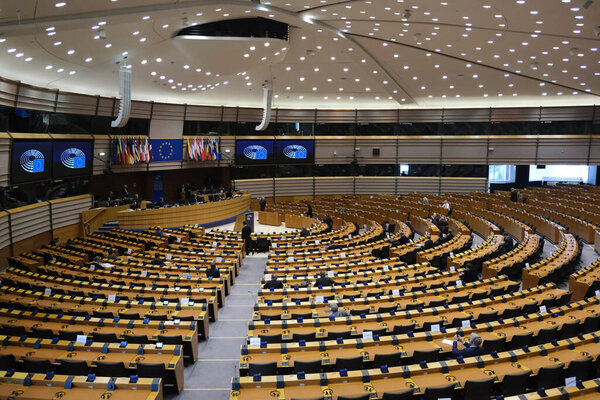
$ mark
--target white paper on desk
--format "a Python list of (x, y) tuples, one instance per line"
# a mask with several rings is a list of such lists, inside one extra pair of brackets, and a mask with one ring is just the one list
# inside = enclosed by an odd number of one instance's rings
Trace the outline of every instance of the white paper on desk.
[(384, 265), (383, 268), (384, 271), (389, 271), (389, 266), (388, 265)]
[(450, 256), (451, 258), (454, 257), (454, 253), (452, 252), (450, 252)]
[(393, 289), (392, 292), (393, 295), (399, 295), (400, 293), (399, 289)]
[(198, 288), (199, 293), (200, 292), (202, 292), (206, 289), (203, 287), (202, 287)]
[(148, 274), (149, 273), (145, 270), (142, 270), (140, 274), (142, 277), (146, 277)]
[(320, 240), (315, 240), (315, 244), (318, 245), (320, 244)]
[(547, 312), (547, 309), (545, 305), (543, 305), (539, 307), (539, 311), (540, 313), (544, 313)]
[(465, 328), (469, 328), (471, 327), (470, 322), (470, 320), (462, 320), (461, 323), (462, 327)]
[(44, 292), (46, 296), (47, 295), (52, 295), (52, 289), (48, 288), (46, 288)]
[(250, 345), (253, 346), (260, 346), (260, 338), (256, 338), (252, 337), (251, 339), (250, 337)]
[(181, 321), (180, 319), (174, 319), (173, 323), (175, 324), (173, 325), (179, 325)]
[(527, 262), (525, 265), (526, 268), (529, 268), (530, 266), (529, 262), (528, 264)]
[(223, 262), (223, 261), (222, 257), (217, 257), (216, 260), (218, 262)]
[(131, 254), (132, 253), (132, 249), (130, 248), (127, 249), (127, 254)]
[(99, 265), (103, 267), (103, 268), (107, 268), (108, 269), (114, 267), (114, 265), (109, 263), (104, 263)]
[(116, 299), (116, 295), (112, 294), (109, 294), (108, 297), (108, 301), (115, 301)]
[(440, 332), (440, 325), (438, 324), (435, 324), (431, 325), (431, 332)]
[(373, 332), (371, 331), (363, 331), (362, 339), (373, 339)]
[(453, 341), (447, 339), (443, 339), (442, 342), (444, 344), (452, 346), (453, 345)]
[(217, 242), (212, 242), (212, 244), (210, 244), (214, 247), (217, 247), (218, 246)]
[(595, 292), (595, 296), (600, 296), (600, 290), (596, 290)]
[(172, 259), (172, 255), (171, 254), (167, 254), (166, 257), (167, 260), (171, 260)]
[(179, 285), (178, 287), (177, 285), (175, 288), (175, 291), (179, 291), (180, 289)]
[(188, 305), (189, 303), (189, 298), (184, 298), (186, 297), (180, 299), (181, 306), (182, 305)]
[(181, 238), (179, 237), (177, 237), (177, 242), (181, 242)]
[(346, 253), (344, 252), (343, 251), (340, 255), (340, 257), (346, 257)]
[(87, 336), (85, 335), (77, 335), (76, 339), (76, 343), (80, 343), (85, 344), (87, 340)]
[(320, 303), (324, 302), (324, 296), (316, 296), (316, 302), (322, 302)]
[(565, 380), (565, 387), (567, 388), (571, 387), (575, 387), (576, 385), (576, 377), (567, 377)]
[(288, 256), (288, 262), (293, 262), (294, 261), (294, 257), (292, 256)]
[(158, 342), (155, 344), (155, 348), (158, 349), (162, 349), (163, 345), (163, 343), (162, 342)]
[(272, 276), (271, 274), (265, 274), (265, 280), (270, 280)]
[(327, 273), (328, 277), (330, 277), (335, 276), (335, 272), (333, 271), (328, 271)]
[(90, 265), (89, 269), (93, 271), (96, 269), (95, 265), (91, 264), (93, 265)]
[(462, 281), (461, 280), (457, 280), (456, 282), (456, 286), (462, 286)]
[(451, 266), (450, 268), (450, 272), (455, 272), (455, 270), (456, 270), (454, 266)]

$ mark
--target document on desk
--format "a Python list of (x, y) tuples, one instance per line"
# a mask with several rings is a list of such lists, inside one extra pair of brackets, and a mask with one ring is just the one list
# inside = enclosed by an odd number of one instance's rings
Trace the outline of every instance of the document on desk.
[(443, 339), (442, 342), (444, 344), (452, 346), (453, 345), (453, 341), (447, 339)]

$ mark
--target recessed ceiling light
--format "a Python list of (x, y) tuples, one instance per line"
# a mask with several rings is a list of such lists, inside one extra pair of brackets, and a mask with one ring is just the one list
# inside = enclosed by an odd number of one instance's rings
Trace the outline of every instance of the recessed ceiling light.
[(64, 2), (57, 2), (56, 4), (55, 2), (55, 7), (59, 8), (62, 7), (63, 7), (68, 3)]

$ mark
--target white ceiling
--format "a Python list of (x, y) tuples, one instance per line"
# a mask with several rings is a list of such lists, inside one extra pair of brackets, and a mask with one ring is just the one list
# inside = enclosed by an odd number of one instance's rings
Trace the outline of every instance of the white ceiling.
[[(68, 91), (113, 97), (118, 95), (118, 61), (122, 61), (124, 52), (133, 72), (133, 98), (137, 100), (214, 105), (262, 107), (262, 82), (270, 80), (274, 89), (274, 106), (286, 108), (410, 108), (569, 105), (599, 104), (600, 85), (600, 0), (596, 0), (585, 10), (581, 0), (382, 0), (360, 1), (310, 0), (236, 1), (182, 0), (66, 0), (64, 6), (56, 7), (57, 0), (0, 0), (0, 76), (30, 84)], [(193, 40), (173, 39), (173, 35), (187, 24), (257, 16), (278, 20), (291, 25), (289, 42), (273, 39), (215, 40)], [(402, 17), (406, 9), (412, 14), (407, 20)]]

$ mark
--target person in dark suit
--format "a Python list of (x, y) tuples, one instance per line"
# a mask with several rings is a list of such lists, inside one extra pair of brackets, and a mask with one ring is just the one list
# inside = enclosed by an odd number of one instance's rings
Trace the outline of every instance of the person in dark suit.
[(328, 214), (327, 213), (326, 217), (323, 222), (326, 224), (327, 224), (328, 228), (331, 229), (333, 225), (333, 221), (330, 215)]
[(252, 245), (251, 232), (252, 234), (251, 229), (248, 225), (246, 221), (243, 222), (243, 227), (241, 233), (242, 239), (244, 240), (246, 249), (246, 255), (249, 255)]
[(216, 261), (213, 261), (210, 266), (205, 272), (207, 277), (220, 278), (220, 272), (216, 265)]
[(278, 276), (276, 274), (272, 274), (270, 280), (266, 282), (263, 286), (264, 289), (271, 289), (271, 288), (275, 289), (279, 289), (283, 288), (283, 284), (282, 282), (278, 280)]
[(129, 193), (127, 185), (126, 184), (123, 186), (122, 193), (122, 197), (126, 198), (129, 197)]
[(428, 238), (425, 242), (423, 246), (423, 249), (429, 249), (433, 247), (434, 247), (434, 242), (430, 239), (432, 238)]
[(316, 287), (321, 286), (323, 287), (328, 286), (332, 286), (336, 283), (324, 272), (321, 272), (314, 285)]
[(313, 217), (313, 212), (311, 204), (309, 204), (311, 203), (307, 204), (307, 216), (311, 218)]
[(300, 236), (304, 238), (309, 236), (310, 234), (310, 233), (306, 227), (303, 227), (300, 233)]
[[(456, 357), (460, 356), (465, 357), (472, 357), (481, 355), (485, 353), (485, 351), (481, 345), (482, 341), (481, 337), (476, 333), (472, 333), (468, 341), (466, 341), (458, 335), (454, 335), (453, 347), (452, 354)], [(458, 350), (458, 342), (460, 342), (465, 348), (461, 350)]]
[(470, 283), (479, 280), (479, 275), (476, 266), (472, 263), (467, 261), (464, 265), (465, 270), (460, 274), (461, 281), (465, 283)]
[(260, 211), (265, 211), (267, 202), (266, 201), (264, 198), (265, 197), (261, 197), (259, 201), (260, 209)]
[(510, 201), (513, 202), (517, 202), (518, 200), (518, 194), (515, 188), (511, 188), (510, 195)]
[(157, 253), (155, 253), (155, 256), (153, 260), (152, 259), (152, 264), (155, 265), (160, 266), (164, 266), (164, 261), (160, 259), (160, 255)]

